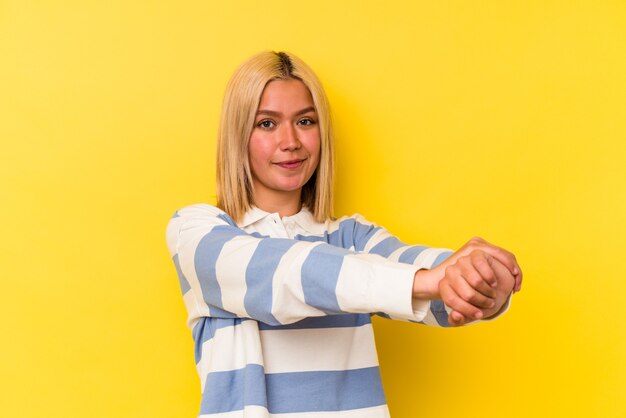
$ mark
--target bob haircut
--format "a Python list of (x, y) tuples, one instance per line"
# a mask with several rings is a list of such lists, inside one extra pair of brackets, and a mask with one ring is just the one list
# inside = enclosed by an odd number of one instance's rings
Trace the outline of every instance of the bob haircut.
[(328, 100), (321, 84), (314, 72), (299, 57), (283, 52), (266, 51), (258, 54), (245, 61), (235, 72), (228, 83), (225, 92), (218, 135), (217, 156), (217, 206), (226, 212), (237, 222), (241, 220), (243, 216), (254, 204), (254, 189), (249, 161), (248, 146), (260, 100), (265, 87), (270, 81), (295, 79), (303, 82), (311, 94), (317, 114), (320, 133), (320, 161), (313, 175), (302, 189), (301, 201), (312, 213), (317, 222), (323, 222), (331, 216), (332, 205), (334, 165), (333, 160), (333, 135)]

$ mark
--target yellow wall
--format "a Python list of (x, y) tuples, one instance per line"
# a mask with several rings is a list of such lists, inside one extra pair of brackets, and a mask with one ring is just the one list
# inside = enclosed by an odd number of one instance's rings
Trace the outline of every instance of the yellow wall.
[(336, 120), (338, 144), (337, 214), (361, 213), (408, 241), (455, 248), (475, 234), (515, 251), (525, 271), (525, 285), (508, 314), (494, 323), (450, 331), (380, 320), (375, 323), (387, 395), (393, 417), (540, 417), (563, 416), (622, 417), (626, 415), (626, 326), (624, 259), (626, 228), (626, 5), (623, 1), (441, 2), (317, 1), (313, 2), (175, 1), (28, 2), (0, 1), (0, 86), (1, 276), (0, 415), (4, 417), (195, 417), (199, 402), (199, 384), (193, 364), (192, 343), (174, 269), (165, 248), (164, 227), (174, 210), (189, 203), (214, 201), (214, 146), (221, 96), (227, 79), (239, 62), (261, 49), (284, 49), (298, 54), (315, 68), (327, 87)]

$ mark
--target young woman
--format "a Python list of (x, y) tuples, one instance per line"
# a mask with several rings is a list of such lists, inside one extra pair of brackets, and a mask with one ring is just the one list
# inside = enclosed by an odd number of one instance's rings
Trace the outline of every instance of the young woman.
[(220, 125), (217, 161), (217, 207), (205, 204), (192, 205), (177, 211), (167, 227), (167, 243), (177, 270), (195, 344), (195, 357), (203, 391), (200, 413), (201, 417), (343, 417), (376, 418), (389, 416), (382, 387), (371, 322), (371, 314), (437, 326), (460, 325), (470, 321), (492, 317), (505, 310), (511, 293), (521, 287), (521, 272), (513, 255), (476, 237), (456, 252), (422, 246), (409, 246), (358, 215), (331, 219), (333, 166), (332, 128), (326, 96), (315, 74), (297, 57), (284, 53), (264, 52), (241, 64), (227, 86)]

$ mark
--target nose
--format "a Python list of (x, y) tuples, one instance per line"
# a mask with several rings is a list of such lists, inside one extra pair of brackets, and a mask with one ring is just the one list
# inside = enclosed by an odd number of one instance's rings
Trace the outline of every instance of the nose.
[(284, 124), (280, 134), (280, 149), (284, 151), (292, 151), (296, 150), (300, 148), (301, 144), (298, 138), (298, 135), (296, 127), (289, 124)]

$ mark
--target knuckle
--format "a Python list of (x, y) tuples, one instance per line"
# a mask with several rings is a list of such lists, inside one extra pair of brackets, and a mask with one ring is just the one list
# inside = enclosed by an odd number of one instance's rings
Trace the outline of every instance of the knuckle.
[(452, 276), (455, 269), (455, 267), (454, 265), (450, 265), (445, 268), (445, 276), (447, 277)]
[(480, 273), (482, 277), (487, 278), (490, 276), (490, 270), (488, 263), (485, 259), (479, 259), (474, 262), (474, 267), (482, 273)]
[(463, 271), (463, 276), (464, 280), (467, 284), (473, 288), (475, 287), (477, 273), (476, 272), (473, 268), (468, 268)]
[(476, 292), (471, 295), (469, 300), (467, 301), (469, 302), (473, 305), (482, 305), (485, 301), (484, 302), (484, 297), (480, 297), (482, 296)]
[(482, 282), (483, 281), (481, 276), (477, 274), (471, 274), (467, 279), (468, 281), (473, 288), (476, 288), (480, 286)]
[(456, 310), (459, 306), (460, 304), (460, 299), (457, 295), (453, 294), (449, 294), (451, 295), (448, 295), (446, 303), (447, 304), (450, 306), (455, 307)]
[(472, 254), (472, 259), (475, 265), (478, 266), (484, 265), (486, 262), (486, 256), (484, 252), (482, 251), (474, 251)]
[(481, 257), (484, 256), (484, 251), (478, 248), (475, 249), (474, 248), (470, 254), (470, 256), (472, 259), (476, 259)]
[(493, 271), (491, 269), (485, 268), (482, 274), (481, 275), (481, 282), (486, 282), (491, 283), (495, 280), (495, 276)]
[(459, 295), (462, 299), (466, 301), (471, 302), (475, 297), (476, 296), (474, 291), (467, 289), (465, 289), (460, 291), (460, 295)]
[(449, 266), (450, 270), (449, 273), (454, 276), (459, 274), (461, 270), (461, 267), (457, 264), (453, 264), (455, 265)]

